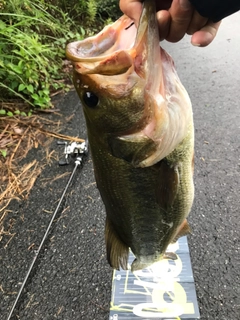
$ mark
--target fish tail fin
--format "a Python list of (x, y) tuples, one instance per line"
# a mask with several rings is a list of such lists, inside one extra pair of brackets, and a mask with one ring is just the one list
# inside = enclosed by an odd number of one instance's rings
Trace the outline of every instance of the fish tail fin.
[(120, 267), (125, 270), (129, 269), (128, 268), (128, 264), (129, 248), (126, 244), (124, 244), (115, 231), (113, 226), (111, 222), (108, 218), (106, 218), (105, 233), (105, 237), (107, 252), (107, 258), (110, 265), (112, 267), (115, 269), (119, 270)]

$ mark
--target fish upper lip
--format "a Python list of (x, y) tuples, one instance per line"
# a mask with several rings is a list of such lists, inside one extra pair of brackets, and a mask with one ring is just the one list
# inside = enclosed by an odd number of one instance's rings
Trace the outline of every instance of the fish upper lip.
[(124, 15), (112, 24), (107, 26), (100, 32), (96, 35), (83, 40), (67, 44), (66, 53), (67, 58), (73, 62), (76, 72), (83, 75), (90, 74), (109, 75), (109, 76), (125, 74), (134, 64), (133, 60), (136, 56), (136, 51), (134, 46), (137, 33), (137, 29), (131, 19), (125, 15)]

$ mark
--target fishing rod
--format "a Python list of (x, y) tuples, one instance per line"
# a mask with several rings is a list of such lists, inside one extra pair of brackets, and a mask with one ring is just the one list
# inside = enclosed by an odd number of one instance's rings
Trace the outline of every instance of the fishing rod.
[(20, 289), (16, 298), (9, 314), (7, 320), (11, 320), (11, 318), (25, 286), (37, 259), (47, 237), (53, 222), (60, 207), (69, 186), (76, 172), (77, 168), (83, 164), (83, 160), (84, 156), (87, 156), (88, 152), (88, 141), (86, 140), (80, 144), (73, 141), (70, 145), (65, 142), (57, 141), (58, 145), (65, 145), (64, 151), (65, 159), (59, 161), (59, 165), (65, 165), (69, 164), (69, 157), (75, 157), (75, 165), (70, 177), (66, 185), (58, 204), (54, 212), (50, 222), (40, 244), (38, 248), (35, 252), (35, 254), (31, 264), (24, 279)]

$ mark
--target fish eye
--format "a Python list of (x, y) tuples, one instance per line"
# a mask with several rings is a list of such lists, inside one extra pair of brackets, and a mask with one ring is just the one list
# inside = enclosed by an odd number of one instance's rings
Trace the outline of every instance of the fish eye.
[(97, 106), (99, 101), (99, 99), (93, 92), (87, 91), (83, 94), (83, 100), (86, 105), (87, 106), (91, 108), (93, 108)]

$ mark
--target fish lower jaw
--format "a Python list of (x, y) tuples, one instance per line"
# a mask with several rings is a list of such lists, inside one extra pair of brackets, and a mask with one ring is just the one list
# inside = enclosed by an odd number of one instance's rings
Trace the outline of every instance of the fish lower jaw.
[(162, 254), (156, 257), (156, 255), (144, 256), (136, 257), (134, 261), (132, 262), (131, 266), (131, 270), (132, 272), (144, 269), (151, 266), (152, 264), (157, 262), (163, 259), (164, 259), (164, 254)]
[(164, 259), (171, 260), (177, 260), (178, 258), (177, 254), (174, 252), (168, 252), (168, 251), (166, 252), (161, 254), (156, 256), (157, 255), (144, 256), (136, 257), (136, 259), (132, 262), (131, 269), (132, 272), (140, 270), (147, 268), (156, 263)]

